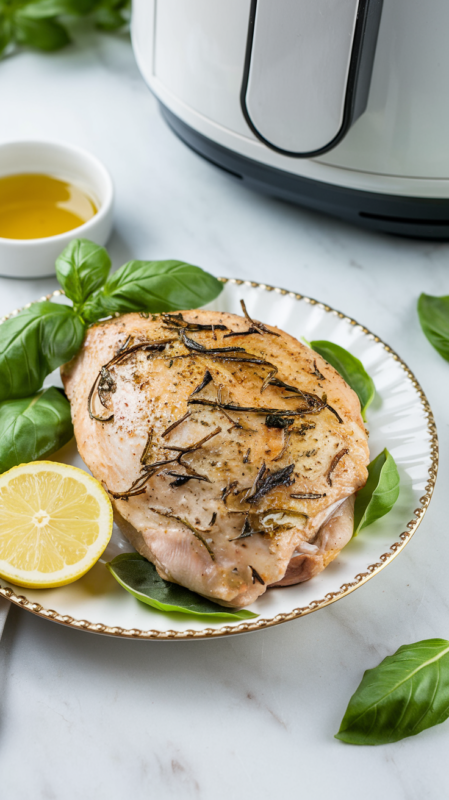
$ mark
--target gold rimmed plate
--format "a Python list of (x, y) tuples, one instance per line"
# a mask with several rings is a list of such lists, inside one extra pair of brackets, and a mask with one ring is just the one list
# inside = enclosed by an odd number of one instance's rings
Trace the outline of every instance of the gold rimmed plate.
[[(396, 353), (376, 336), (353, 320), (325, 305), (295, 293), (247, 281), (223, 279), (224, 289), (219, 298), (210, 305), (210, 309), (241, 313), (240, 299), (244, 299), (251, 317), (281, 328), (299, 339), (327, 339), (344, 347), (360, 359), (373, 379), (376, 387), (376, 398), (368, 412), (371, 458), (387, 447), (395, 459), (400, 473), (401, 487), (399, 499), (391, 512), (349, 543), (325, 571), (310, 581), (296, 586), (269, 590), (249, 609), (260, 616), (246, 621), (212, 621), (181, 614), (164, 614), (138, 601), (120, 587), (105, 568), (105, 563), (118, 554), (133, 549), (116, 526), (110, 543), (102, 558), (89, 573), (77, 582), (61, 588), (46, 590), (23, 590), (0, 581), (0, 596), (42, 617), (82, 630), (127, 638), (166, 640), (202, 639), (255, 631), (301, 617), (338, 600), (353, 591), (380, 572), (405, 546), (419, 525), (429, 504), (435, 483), (438, 461), (438, 443), (433, 415), (425, 394), (413, 374)], [(52, 457), (86, 469), (73, 442)]]

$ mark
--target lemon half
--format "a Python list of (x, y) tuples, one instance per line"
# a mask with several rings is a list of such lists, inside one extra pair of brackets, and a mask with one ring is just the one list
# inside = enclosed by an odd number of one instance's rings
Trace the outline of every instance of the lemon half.
[(83, 576), (97, 561), (105, 549), (112, 535), (113, 515), (110, 500), (99, 482), (82, 470), (72, 466), (49, 461), (39, 461), (14, 467), (0, 476), (0, 577), (24, 587), (37, 588), (47, 588), (65, 585)]

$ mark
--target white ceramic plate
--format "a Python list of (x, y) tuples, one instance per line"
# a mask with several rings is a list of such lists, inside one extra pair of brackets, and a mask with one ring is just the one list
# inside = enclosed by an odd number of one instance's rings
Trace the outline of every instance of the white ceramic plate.
[[(210, 305), (211, 309), (241, 313), (239, 300), (243, 298), (252, 317), (281, 328), (298, 338), (330, 340), (346, 348), (360, 359), (375, 382), (377, 396), (368, 411), (371, 459), (386, 446), (397, 463), (402, 481), (399, 499), (391, 512), (349, 543), (325, 571), (310, 581), (295, 586), (270, 590), (249, 608), (260, 617), (242, 622), (212, 622), (187, 615), (161, 613), (139, 602), (120, 587), (103, 564), (119, 553), (133, 549), (115, 526), (111, 542), (100, 561), (84, 578), (66, 587), (47, 590), (26, 590), (26, 597), (19, 588), (0, 584), (0, 595), (43, 617), (83, 630), (130, 638), (155, 639), (184, 639), (207, 638), (258, 630), (302, 616), (337, 600), (353, 591), (375, 575), (403, 549), (421, 521), (430, 500), (435, 481), (438, 459), (438, 446), (433, 416), (423, 391), (411, 372), (396, 354), (377, 337), (348, 317), (318, 302), (284, 290), (237, 280), (228, 280), (220, 297)], [(86, 469), (73, 442), (52, 457)]]

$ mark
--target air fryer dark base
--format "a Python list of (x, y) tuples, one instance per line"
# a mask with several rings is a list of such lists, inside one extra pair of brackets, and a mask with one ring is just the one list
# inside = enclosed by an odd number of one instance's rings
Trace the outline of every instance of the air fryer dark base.
[(199, 133), (182, 121), (161, 103), (163, 118), (184, 143), (201, 156), (243, 183), (247, 188), (331, 215), (368, 229), (412, 238), (449, 241), (449, 199), (409, 197), (360, 191), (300, 177), (260, 163), (232, 151), (218, 144)]

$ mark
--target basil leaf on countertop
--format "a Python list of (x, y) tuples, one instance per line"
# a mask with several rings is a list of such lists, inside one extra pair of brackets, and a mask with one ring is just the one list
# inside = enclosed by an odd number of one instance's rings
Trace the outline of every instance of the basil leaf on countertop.
[(246, 610), (236, 610), (218, 605), (179, 585), (162, 579), (158, 574), (155, 566), (138, 553), (124, 553), (116, 557), (110, 562), (106, 566), (118, 583), (137, 599), (161, 611), (176, 612), (219, 619), (223, 618), (244, 619), (256, 618), (258, 615)]
[(122, 11), (114, 8), (105, 6), (103, 7), (100, 6), (95, 14), (96, 27), (106, 32), (112, 32), (120, 29), (126, 24), (126, 20), (123, 15)]
[(385, 449), (368, 465), (368, 479), (364, 487), (357, 492), (355, 501), (354, 516), (354, 537), (363, 529), (370, 525), (388, 513), (397, 501), (400, 489), (400, 479), (396, 464), (389, 451)]
[(74, 239), (63, 251), (56, 261), (56, 276), (67, 297), (73, 301), (76, 310), (89, 296), (104, 285), (108, 277), (111, 266), (111, 260), (105, 248), (85, 239)]
[(85, 328), (82, 322), (70, 307), (46, 301), (31, 304), (29, 308), (10, 318), (0, 325), (0, 401), (30, 396), (41, 388), (44, 378), (56, 368), (71, 359), (79, 349), (83, 341)]
[(55, 17), (59, 15), (68, 15), (81, 16), (91, 13), (95, 6), (98, 4), (98, 0), (32, 0), (20, 8), (20, 15), (25, 16), (29, 19), (47, 19)]
[(0, 17), (0, 58), (4, 51), (12, 41), (13, 34), (11, 25), (10, 20)]
[(115, 313), (126, 313), (134, 311), (160, 312), (201, 307), (219, 295), (223, 288), (223, 284), (210, 274), (198, 267), (178, 261), (131, 261), (124, 265), (110, 277), (104, 287), (92, 296), (81, 309), (81, 313), (87, 321), (92, 322)]
[(58, 22), (53, 19), (38, 19), (28, 18), (25, 14), (18, 12), (15, 17), (13, 26), (16, 40), (19, 44), (25, 44), (47, 52), (52, 52), (61, 49), (72, 41), (65, 28)]
[(445, 721), (449, 715), (449, 641), (440, 639), (430, 639), (400, 647), (395, 654), (386, 658), (375, 668), (366, 671), (360, 684), (350, 701), (336, 738), (348, 743), (358, 745), (377, 745), (391, 743), (416, 734)]
[(361, 361), (345, 349), (338, 345), (328, 341), (322, 340), (309, 342), (312, 349), (320, 355), (332, 366), (333, 366), (346, 382), (356, 393), (360, 401), (362, 417), (365, 421), (365, 412), (373, 400), (375, 395), (375, 388), (373, 380), (366, 371)]
[(0, 0), (0, 58), (7, 47), (19, 44), (37, 48), (44, 51), (58, 50), (71, 42), (66, 23), (70, 23), (70, 18), (88, 18), (99, 30), (112, 31), (125, 27), (129, 22), (131, 11), (131, 0)]
[(438, 297), (429, 295), (422, 293), (418, 301), (418, 313), (420, 324), (425, 335), (431, 344), (444, 359), (449, 361), (449, 296)]
[(20, 464), (41, 459), (57, 451), (73, 437), (73, 429), (71, 417), (70, 405), (63, 392), (55, 387), (51, 387), (31, 397), (6, 401), (0, 404), (0, 474)]

